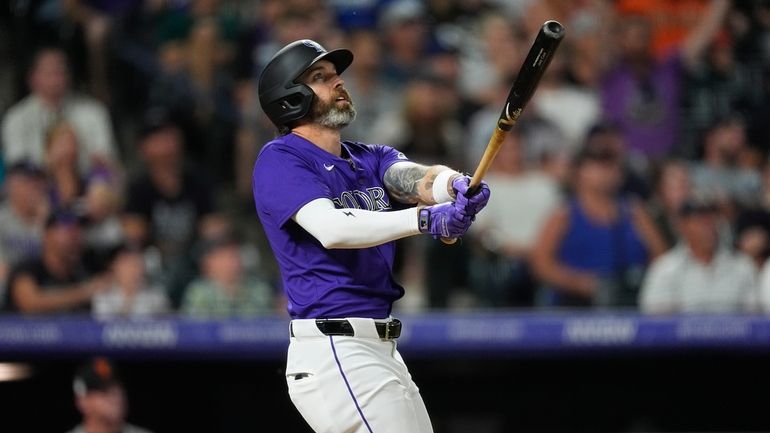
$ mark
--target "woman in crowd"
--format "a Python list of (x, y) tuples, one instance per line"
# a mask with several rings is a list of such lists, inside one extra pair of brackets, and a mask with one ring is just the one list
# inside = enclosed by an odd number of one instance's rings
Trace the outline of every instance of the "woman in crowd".
[(618, 194), (622, 179), (621, 162), (617, 153), (611, 147), (588, 145), (575, 158), (572, 186), (572, 198), (552, 213), (543, 227), (533, 249), (532, 264), (535, 272), (545, 285), (540, 301), (549, 306), (622, 306), (634, 304), (644, 270), (650, 260), (666, 251), (666, 244), (650, 217), (639, 202)]

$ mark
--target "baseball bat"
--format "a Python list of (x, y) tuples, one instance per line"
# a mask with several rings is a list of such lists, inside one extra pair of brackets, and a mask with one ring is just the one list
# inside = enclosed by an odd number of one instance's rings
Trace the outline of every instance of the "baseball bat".
[[(506, 133), (512, 129), (535, 90), (565, 34), (565, 29), (560, 23), (554, 20), (549, 20), (544, 23), (531, 47), (510, 91), (503, 109), (493, 133), (487, 145), (484, 153), (471, 179), (469, 187), (469, 194), (474, 195), (497, 154), (504, 140)], [(457, 240), (452, 238), (441, 238), (445, 244), (453, 244)]]

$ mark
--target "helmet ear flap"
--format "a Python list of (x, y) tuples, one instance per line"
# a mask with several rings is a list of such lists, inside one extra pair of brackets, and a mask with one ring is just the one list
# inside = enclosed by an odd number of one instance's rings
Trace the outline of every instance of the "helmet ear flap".
[(274, 106), (275, 108), (274, 115), (279, 126), (284, 126), (291, 121), (299, 119), (303, 117), (309, 112), (315, 95), (310, 88), (305, 85), (297, 85), (292, 87), (293, 92), (276, 101)]
[(280, 101), (280, 107), (284, 112), (288, 112), (292, 110), (299, 110), (302, 106), (306, 97), (300, 93), (293, 93)]

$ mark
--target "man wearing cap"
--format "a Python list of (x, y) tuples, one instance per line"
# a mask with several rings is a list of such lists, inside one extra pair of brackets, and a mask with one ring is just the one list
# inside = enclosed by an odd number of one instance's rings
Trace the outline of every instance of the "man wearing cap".
[(485, 206), (491, 192), (484, 182), (476, 195), (468, 192), (470, 178), (441, 165), (425, 166), (413, 162), (392, 147), (340, 140), (340, 130), (353, 121), (356, 109), (340, 75), (352, 63), (353, 53), (344, 49), (328, 51), (312, 40), (298, 40), (281, 49), (263, 70), (259, 82), (260, 105), (281, 134), (263, 147), (255, 163), (252, 185), (257, 212), (280, 267), (289, 313), (292, 318), (286, 376), (290, 397), (307, 422), (318, 433), (425, 433), (433, 431), (424, 403), (395, 345), (402, 323), (391, 317), (392, 303), (404, 295), (404, 289), (393, 279), (394, 240), (424, 233), (436, 237), (457, 238), (465, 234), (478, 212)]
[(11, 272), (8, 280), (7, 309), (29, 314), (54, 313), (87, 312), (93, 295), (107, 286), (107, 280), (103, 277), (99, 276), (88, 279), (81, 263), (81, 252), (82, 242), (79, 221), (73, 214), (61, 210), (51, 214), (47, 219), (43, 235), (42, 253), (40, 257), (19, 263)]
[(658, 258), (652, 263), (644, 280), (640, 294), (640, 304), (642, 311), (650, 313), (733, 313), (754, 311), (757, 301), (757, 270), (749, 257), (720, 245), (718, 234), (719, 213), (714, 201), (701, 197), (691, 197), (683, 203), (679, 211), (681, 243)]
[(41, 250), (43, 228), (48, 211), (48, 205), (45, 194), (45, 178), (41, 170), (36, 166), (28, 162), (17, 162), (8, 169), (5, 182), (5, 189), (6, 199), (0, 206), (0, 307), (4, 298), (6, 280), (10, 268), (22, 261), (39, 257)]
[(150, 433), (148, 430), (126, 423), (127, 402), (122, 383), (116, 374), (114, 366), (107, 360), (103, 358), (96, 358), (83, 365), (76, 373), (73, 384), (76, 405), (83, 417), (81, 423), (67, 433)]

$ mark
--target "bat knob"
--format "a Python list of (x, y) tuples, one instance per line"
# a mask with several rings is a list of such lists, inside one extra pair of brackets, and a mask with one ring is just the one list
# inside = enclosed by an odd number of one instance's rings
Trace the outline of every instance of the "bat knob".
[(553, 20), (549, 20), (544, 23), (542, 31), (549, 37), (553, 39), (562, 39), (565, 33), (563, 25), (557, 21)]

